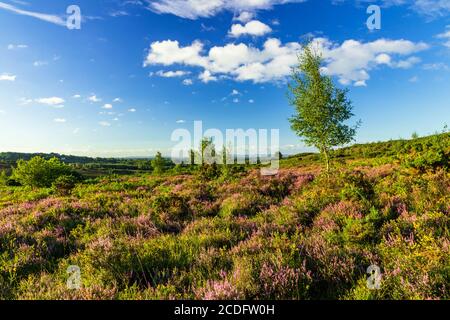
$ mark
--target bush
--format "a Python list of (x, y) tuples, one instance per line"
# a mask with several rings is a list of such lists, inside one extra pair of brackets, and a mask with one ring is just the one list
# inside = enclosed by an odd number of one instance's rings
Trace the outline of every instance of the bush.
[(77, 182), (79, 182), (79, 179), (73, 175), (65, 175), (58, 177), (53, 183), (53, 187), (56, 192), (61, 195), (68, 195), (75, 187)]
[(450, 137), (447, 133), (442, 135), (437, 135), (423, 139), (413, 143), (409, 146), (410, 150), (407, 154), (400, 157), (405, 167), (409, 167), (417, 169), (421, 171), (425, 171), (430, 169), (433, 170), (440, 167), (448, 168), (450, 157)]
[(0, 186), (6, 186), (8, 181), (8, 177), (5, 170), (1, 170), (3, 171), (0, 171)]

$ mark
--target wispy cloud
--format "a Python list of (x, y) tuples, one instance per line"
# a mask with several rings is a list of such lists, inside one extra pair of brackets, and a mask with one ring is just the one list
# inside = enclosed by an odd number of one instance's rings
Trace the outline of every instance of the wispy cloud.
[(3, 73), (4, 74), (0, 74), (0, 81), (12, 81), (12, 82), (16, 80), (16, 75), (12, 75)]
[(108, 122), (106, 121), (103, 121), (99, 122), (99, 125), (103, 127), (109, 127), (112, 125)]
[(22, 15), (33, 17), (43, 21), (49, 22), (60, 26), (66, 26), (66, 22), (62, 17), (55, 15), (48, 14), (42, 13), (26, 10), (21, 9), (15, 6), (2, 2), (0, 2), (0, 9), (3, 9), (17, 14)]
[(33, 64), (33, 66), (38, 67), (45, 66), (43, 65), (48, 65), (48, 62), (46, 61), (35, 61)]
[(50, 97), (46, 98), (41, 98), (35, 99), (36, 102), (40, 104), (43, 104), (55, 107), (62, 107), (62, 104), (66, 101), (62, 98), (58, 97)]
[(442, 44), (445, 46), (449, 48), (450, 48), (450, 28), (448, 25), (446, 31), (442, 33), (437, 35), (436, 37), (440, 39), (444, 39), (445, 42)]
[(189, 73), (191, 72), (178, 70), (176, 71), (169, 71), (165, 72), (161, 70), (154, 73), (150, 73), (150, 76), (156, 75), (161, 77), (168, 78), (180, 77), (191, 74)]
[(99, 98), (95, 95), (90, 96), (88, 99), (91, 103), (92, 102), (96, 103), (94, 102), (100, 102), (103, 100)]
[(9, 44), (7, 47), (8, 50), (10, 50), (23, 49), (28, 48), (28, 45), (22, 44)]
[(184, 18), (193, 19), (211, 17), (223, 11), (240, 12), (245, 11), (268, 10), (277, 5), (291, 3), (305, 2), (307, 0), (239, 0), (216, 0), (212, 1), (198, 0), (153, 0), (148, 2), (150, 10), (162, 14), (172, 14)]

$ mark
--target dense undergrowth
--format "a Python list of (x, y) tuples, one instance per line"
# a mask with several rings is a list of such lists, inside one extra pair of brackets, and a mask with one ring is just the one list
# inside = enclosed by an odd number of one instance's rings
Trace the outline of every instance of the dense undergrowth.
[[(211, 180), (199, 174), (112, 176), (84, 181), (63, 196), (51, 188), (32, 188), (16, 186), (0, 186), (0, 299), (376, 299), (450, 299), (450, 236), (449, 232), (450, 190), (448, 163), (450, 147), (448, 134), (435, 140), (416, 140), (406, 149), (382, 146), (362, 146), (338, 152), (339, 161), (331, 175), (322, 174), (315, 155), (285, 159), (278, 176), (262, 177), (257, 169), (227, 171)], [(381, 288), (375, 291), (368, 288), (366, 270), (371, 265), (378, 265), (382, 271)], [(67, 289), (67, 268), (71, 265), (80, 266), (82, 286), (79, 290)]]

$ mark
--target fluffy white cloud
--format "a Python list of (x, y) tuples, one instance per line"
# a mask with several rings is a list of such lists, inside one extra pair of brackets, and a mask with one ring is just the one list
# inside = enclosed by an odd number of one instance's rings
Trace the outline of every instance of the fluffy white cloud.
[(62, 98), (58, 97), (49, 97), (47, 98), (41, 98), (35, 99), (35, 103), (36, 102), (40, 104), (43, 104), (51, 106), (62, 106), (62, 104), (66, 101)]
[(193, 85), (193, 80), (191, 79), (184, 79), (182, 83), (184, 84), (182, 85), (188, 86)]
[(416, 43), (406, 40), (394, 40), (382, 39), (371, 42), (364, 43), (354, 40), (349, 40), (345, 41), (339, 46), (334, 45), (324, 38), (317, 38), (316, 42), (323, 53), (326, 64), (324, 71), (325, 74), (338, 76), (339, 80), (342, 84), (352, 84), (363, 87), (370, 78), (369, 71), (382, 65), (387, 65), (394, 68), (408, 68), (419, 61), (417, 57), (412, 57), (396, 62), (392, 60), (392, 55), (405, 56), (427, 49), (427, 45), (423, 43)]
[(88, 99), (90, 102), (98, 103), (96, 102), (101, 102), (102, 100), (95, 95), (90, 96)]
[(62, 118), (56, 118), (55, 117), (54, 122), (61, 123), (65, 123), (66, 121), (66, 119)]
[(236, 24), (232, 25), (230, 32), (229, 30), (229, 34), (232, 38), (233, 37), (237, 38), (244, 35), (257, 36), (262, 36), (271, 32), (272, 30), (269, 26), (257, 20), (252, 20), (244, 25), (238, 24)]
[(119, 97), (118, 97), (114, 99), (113, 102), (118, 103), (122, 103), (123, 101), (124, 100)]
[(159, 42), (159, 41), (151, 43), (149, 54), (144, 62), (144, 66), (147, 66), (151, 64), (163, 64), (161, 65), (183, 64), (197, 66), (206, 66), (207, 60), (200, 55), (203, 50), (203, 44), (199, 41), (193, 42), (190, 46), (184, 47), (180, 47), (178, 41), (167, 40)]
[[(179, 71), (167, 71), (165, 72), (161, 70), (155, 73), (155, 75), (162, 77), (168, 78), (181, 77), (182, 77), (186, 75), (190, 74), (190, 72), (178, 70)], [(151, 75), (153, 75), (152, 73)]]
[(210, 71), (206, 70), (200, 74), (199, 77), (199, 78), (202, 82), (207, 83), (212, 81), (216, 81), (218, 80), (217, 77), (213, 76), (212, 75)]
[[(232, 78), (238, 81), (252, 81), (256, 83), (282, 80), (291, 74), (292, 67), (298, 63), (298, 55), (301, 51), (301, 44), (297, 42), (283, 44), (279, 39), (271, 38), (266, 41), (261, 49), (243, 43), (212, 47), (208, 52), (204, 52), (202, 43), (197, 41), (186, 47), (180, 47), (179, 42), (170, 40), (152, 43), (144, 65), (183, 65), (204, 68), (199, 77), (202, 82), (217, 81), (219, 77), (223, 76)], [(416, 43), (406, 40), (397, 40), (381, 39), (371, 42), (364, 43), (356, 40), (348, 40), (339, 45), (325, 38), (316, 38), (313, 45), (322, 53), (325, 65), (322, 71), (326, 74), (338, 77), (341, 83), (347, 85), (352, 84), (360, 86), (365, 85), (370, 78), (369, 71), (384, 65), (394, 68), (408, 68), (420, 61), (418, 57), (413, 57), (409, 55), (429, 48), (425, 43)]]
[(240, 15), (235, 16), (233, 20), (240, 21), (238, 22), (245, 23), (251, 21), (254, 17), (255, 16), (253, 12), (243, 11), (238, 14)]
[(132, 108), (128, 109), (128, 112), (135, 113), (137, 110), (135, 108)]
[(103, 104), (105, 105), (101, 108), (106, 109), (113, 109), (113, 106), (110, 104)]
[(158, 13), (172, 14), (183, 18), (194, 19), (202, 17), (211, 17), (223, 11), (240, 12), (244, 11), (249, 12), (256, 10), (265, 10), (270, 9), (275, 5), (288, 3), (303, 2), (307, 0), (148, 0), (150, 9)]
[(12, 82), (16, 80), (16, 75), (14, 75), (3, 73), (4, 74), (0, 74), (0, 81), (10, 81)]
[(81, 98), (81, 95), (77, 94), (76, 94), (72, 96), (72, 98), (77, 99)]

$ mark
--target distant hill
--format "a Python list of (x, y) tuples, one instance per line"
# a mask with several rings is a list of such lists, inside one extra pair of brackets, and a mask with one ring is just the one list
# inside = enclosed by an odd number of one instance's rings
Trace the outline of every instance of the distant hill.
[(15, 162), (20, 159), (29, 160), (36, 156), (40, 156), (46, 159), (49, 159), (55, 157), (67, 163), (85, 163), (96, 162), (103, 159), (97, 158), (84, 157), (68, 155), (63, 155), (56, 153), (27, 153), (5, 152), (0, 152), (0, 161)]
[[(376, 142), (361, 144), (357, 144), (336, 150), (334, 156), (338, 158), (371, 158), (383, 156), (392, 156), (401, 153), (408, 153), (412, 150), (423, 149), (434, 144), (437, 139), (443, 141), (450, 147), (450, 132), (412, 139), (406, 139), (392, 140), (381, 142)], [(87, 157), (68, 155), (64, 155), (56, 153), (27, 153), (5, 152), (0, 152), (0, 162), (13, 164), (20, 159), (28, 160), (36, 156), (40, 156), (46, 159), (55, 157), (68, 164), (105, 164), (114, 165), (122, 164), (134, 165), (141, 162), (151, 160), (151, 157), (145, 158), (132, 157), (124, 158), (111, 158)], [(301, 153), (295, 155), (285, 156), (283, 162), (287, 162), (298, 159), (305, 160), (308, 162), (314, 162), (320, 160), (320, 155), (316, 153)]]

